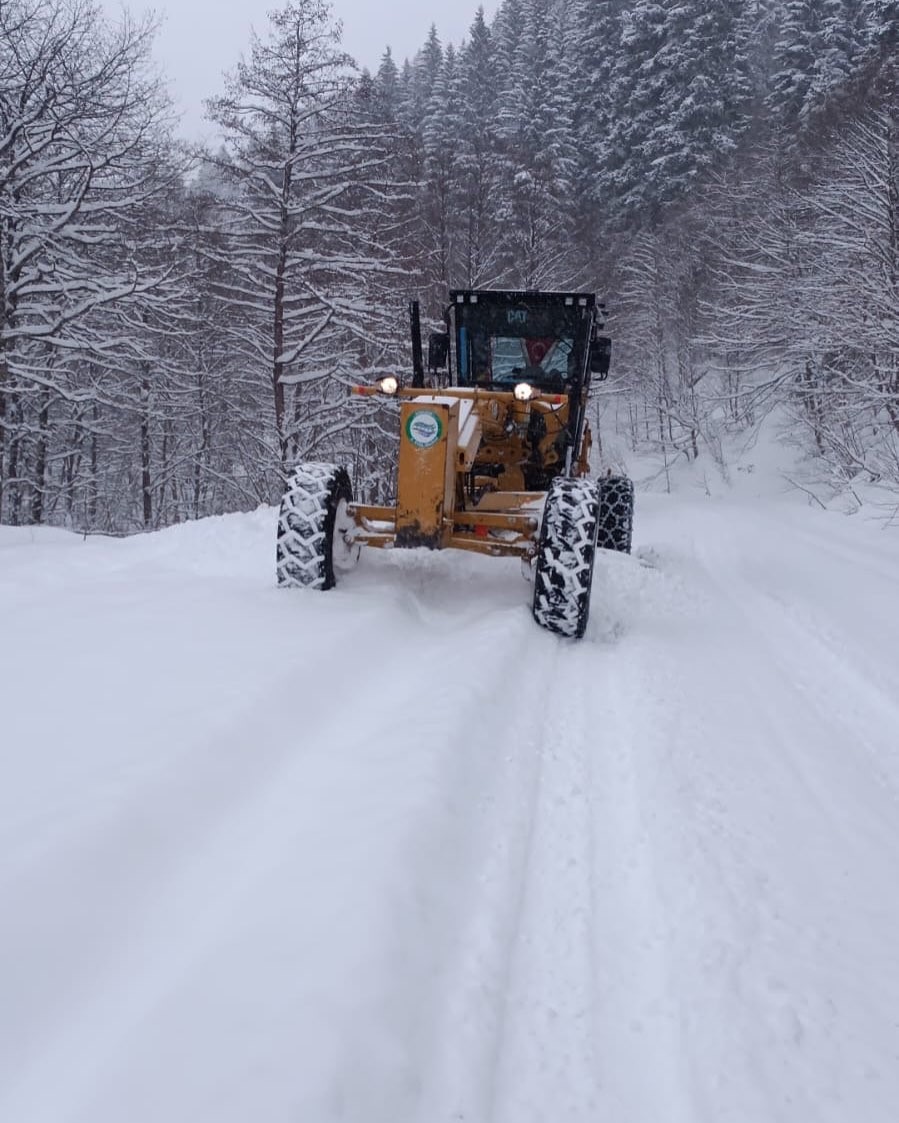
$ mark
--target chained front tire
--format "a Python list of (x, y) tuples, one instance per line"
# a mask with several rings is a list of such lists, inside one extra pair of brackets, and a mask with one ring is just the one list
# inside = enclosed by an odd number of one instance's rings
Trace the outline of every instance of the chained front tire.
[(346, 470), (333, 464), (306, 463), (297, 467), (289, 478), (281, 503), (277, 535), (277, 584), (282, 587), (303, 587), (327, 591), (335, 585), (335, 570), (349, 568), (359, 552), (350, 539), (352, 523), (345, 509), (352, 501), (352, 487)]
[(596, 547), (600, 498), (596, 483), (587, 479), (556, 478), (552, 483), (546, 498), (534, 574), (533, 616), (538, 624), (561, 636), (582, 638), (588, 621)]
[(597, 543), (599, 547), (627, 553), (631, 553), (634, 504), (634, 488), (631, 479), (619, 476), (612, 476), (599, 480), (600, 498), (599, 525)]

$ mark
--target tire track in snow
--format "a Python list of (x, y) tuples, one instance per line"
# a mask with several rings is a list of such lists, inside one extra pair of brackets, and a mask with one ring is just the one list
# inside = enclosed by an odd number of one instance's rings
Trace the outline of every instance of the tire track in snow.
[[(869, 536), (852, 543), (825, 535), (818, 526), (777, 518), (779, 535), (773, 553), (762, 552), (757, 561), (751, 544), (735, 569), (754, 596), (763, 597), (792, 618), (793, 622), (831, 650), (832, 657), (853, 674), (861, 676), (899, 709), (899, 674), (891, 657), (899, 645), (899, 616), (890, 610), (899, 598), (899, 552), (890, 557), (881, 545), (879, 553), (871, 553)], [(752, 521), (758, 528), (757, 536), (763, 543), (770, 544), (770, 525), (756, 513)], [(807, 563), (814, 558), (813, 570)]]
[[(699, 547), (693, 583), (707, 604), (703, 632), (713, 620), (717, 643), (705, 654), (691, 653), (681, 688), (681, 708), (692, 703), (701, 718), (695, 737), (677, 740), (681, 751), (675, 791), (705, 791), (711, 814), (704, 846), (716, 862), (735, 908), (731, 948), (743, 948), (732, 974), (733, 1013), (715, 1021), (739, 1031), (724, 1037), (720, 1067), (707, 1052), (707, 1060), (738, 1085), (767, 1088), (768, 1105), (759, 1104), (759, 1116), (733, 1102), (734, 1119), (843, 1120), (847, 1095), (855, 1097), (852, 1117), (885, 1120), (882, 1097), (855, 1072), (866, 1022), (880, 1025), (880, 1065), (897, 1033), (888, 996), (899, 990), (896, 972), (883, 974), (885, 926), (882, 907), (865, 887), (887, 885), (898, 860), (894, 802), (869, 763), (859, 770), (858, 737), (835, 721), (831, 707), (804, 686), (808, 678), (821, 678), (821, 653), (774, 613), (759, 611), (758, 596), (737, 578), (722, 535), (710, 534)], [(715, 1118), (725, 1116), (720, 1094), (702, 1079)], [(705, 681), (715, 684), (706, 700), (695, 689)], [(843, 692), (847, 681), (839, 676), (828, 685)], [(703, 893), (702, 907), (715, 902), (715, 894)], [(717, 743), (722, 759), (708, 752)]]
[[(456, 897), (472, 917), (452, 930), (461, 949), (428, 999), (436, 1004), (419, 1123), (464, 1119), (468, 1123), (611, 1118), (636, 1123), (807, 1123), (845, 1123), (847, 1103), (857, 1118), (886, 1123), (883, 1092), (867, 1091), (862, 1068), (865, 1018), (881, 1028), (870, 1070), (887, 1071), (894, 977), (877, 978), (887, 926), (863, 891), (841, 883), (842, 865), (857, 877), (867, 868), (883, 891), (896, 854), (894, 834), (852, 829), (867, 809), (888, 811), (863, 778), (847, 813), (840, 808), (853, 765), (837, 761), (827, 716), (795, 686), (796, 670), (814, 657), (784, 641), (779, 664), (732, 582), (730, 558), (684, 557), (675, 593), (666, 574), (643, 574), (626, 559), (609, 560), (609, 599), (631, 600), (632, 621), (608, 632), (614, 643), (573, 645), (520, 631), (518, 665), (534, 662), (511, 696), (498, 686), (493, 701), (515, 720), (491, 725), (486, 735), (508, 746), (507, 770), (494, 757), (484, 777), (493, 798), (476, 821), (468, 863), (480, 851), (486, 866), (478, 894)], [(550, 713), (553, 698), (561, 700), (555, 724)], [(858, 917), (841, 916), (847, 901)]]
[(590, 796), (583, 721), (576, 720), (583, 693), (569, 681), (563, 668), (572, 645), (550, 639), (555, 649), (551, 675), (544, 693), (546, 703), (538, 729), (538, 775), (508, 959), (499, 1032), (494, 1055), (489, 1119), (498, 1123), (538, 1123), (549, 1118), (563, 1118), (573, 1123), (594, 1118), (599, 1104), (593, 1030), (595, 983), (591, 951), (593, 919), (593, 857)]
[[(899, 801), (899, 756), (896, 732), (899, 728), (899, 696), (883, 683), (886, 668), (880, 666), (873, 675), (868, 666), (870, 656), (835, 638), (817, 617), (810, 618), (794, 601), (788, 601), (766, 581), (763, 587), (755, 574), (744, 567), (727, 567), (727, 553), (709, 543), (699, 551), (700, 562), (748, 633), (757, 638), (759, 650), (766, 653), (765, 663), (774, 664), (816, 715), (823, 714), (842, 732), (846, 742), (864, 748), (870, 768), (880, 784)], [(899, 576), (893, 575), (892, 589), (899, 598)], [(715, 575), (727, 571), (726, 581)], [(852, 580), (851, 571), (843, 579)]]
[[(766, 511), (764, 515), (754, 514), (753, 518), (756, 523), (768, 528), (775, 522), (783, 535), (803, 540), (813, 547), (816, 553), (822, 551), (838, 560), (843, 567), (850, 566), (857, 570), (866, 571), (892, 587), (897, 584), (896, 559), (888, 550), (870, 550), (868, 542), (849, 542), (842, 536), (827, 532), (819, 525), (810, 525), (793, 517), (787, 518), (782, 511), (775, 507)], [(850, 517), (843, 516), (846, 526), (851, 526)], [(833, 519), (838, 517), (832, 513), (821, 516)]]
[[(674, 923), (664, 896), (665, 864), (660, 866), (655, 781), (648, 785), (640, 762), (645, 753), (652, 757), (652, 734), (660, 717), (655, 696), (632, 661), (620, 665), (614, 646), (595, 655), (592, 690), (582, 690), (585, 730), (593, 730), (585, 742), (589, 773), (593, 860), (591, 949), (594, 981), (594, 1041), (601, 1108), (596, 1118), (625, 1119), (630, 1123), (695, 1123), (700, 1118), (687, 1075), (681, 1028), (683, 1010), (676, 965), (673, 959)], [(660, 843), (667, 851), (671, 840)]]
[[(770, 640), (733, 583), (730, 559), (678, 560), (681, 603), (674, 602), (665, 570), (642, 578), (622, 561), (609, 569), (613, 605), (630, 603), (632, 620), (612, 629), (603, 664), (581, 668), (593, 685), (587, 700), (593, 711), (595, 820), (598, 842), (596, 902), (597, 1052), (602, 1114), (631, 1123), (782, 1120), (845, 1123), (847, 1096), (854, 1096), (853, 1117), (886, 1120), (883, 1095), (851, 1070), (861, 1062), (864, 1020), (871, 1018), (885, 1033), (871, 1072), (883, 1072), (896, 1030), (863, 949), (871, 942), (875, 962), (884, 962), (887, 926), (863, 888), (866, 869), (883, 891), (896, 855), (895, 829), (887, 833), (889, 806), (864, 777), (848, 809), (841, 809), (844, 793), (852, 791), (852, 763), (833, 758), (829, 719), (793, 684), (809, 657), (778, 634), (781, 663), (771, 657)], [(855, 872), (856, 891), (842, 884), (844, 862)], [(855, 923), (840, 914), (850, 899), (859, 916)], [(856, 826), (866, 818), (860, 807), (870, 807), (876, 825)], [(897, 990), (896, 974), (884, 978), (887, 996)], [(672, 615), (690, 625), (671, 632)]]
[(532, 630), (529, 621), (515, 653), (523, 670), (508, 695), (497, 695), (498, 710), (506, 718), (489, 726), (476, 749), (492, 756), (490, 775), (477, 816), (473, 820), (476, 864), (454, 930), (453, 953), (446, 965), (433, 1033), (435, 1050), (423, 1077), (424, 1097), (416, 1117), (421, 1123), (464, 1119), (469, 1123), (499, 1123), (557, 1118), (575, 1121), (595, 1118), (596, 1102), (591, 1032), (592, 994), (589, 951), (591, 850), (583, 761), (567, 740), (559, 641)]

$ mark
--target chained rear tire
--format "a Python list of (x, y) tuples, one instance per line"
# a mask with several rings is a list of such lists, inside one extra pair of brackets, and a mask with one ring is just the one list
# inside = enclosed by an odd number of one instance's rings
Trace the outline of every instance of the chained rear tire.
[(281, 503), (277, 536), (277, 584), (282, 587), (303, 587), (327, 591), (335, 585), (335, 560), (339, 563), (349, 561), (349, 553), (344, 545), (338, 524), (344, 514), (346, 505), (352, 502), (352, 487), (346, 470), (334, 464), (308, 463), (297, 467), (289, 478)]
[(596, 547), (600, 501), (599, 491), (595, 482), (584, 478), (557, 478), (552, 482), (546, 499), (534, 573), (533, 617), (538, 624), (559, 635), (574, 638), (582, 638), (588, 621)]
[(633, 482), (626, 477), (614, 476), (599, 480), (600, 496), (599, 527), (597, 543), (599, 547), (627, 553), (631, 553), (634, 504), (634, 491)]

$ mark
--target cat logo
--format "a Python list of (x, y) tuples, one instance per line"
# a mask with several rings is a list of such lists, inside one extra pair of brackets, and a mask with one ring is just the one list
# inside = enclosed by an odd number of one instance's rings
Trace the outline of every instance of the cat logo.
[(528, 317), (528, 313), (527, 309), (510, 309), (507, 313), (507, 322), (511, 325), (523, 325), (527, 323)]

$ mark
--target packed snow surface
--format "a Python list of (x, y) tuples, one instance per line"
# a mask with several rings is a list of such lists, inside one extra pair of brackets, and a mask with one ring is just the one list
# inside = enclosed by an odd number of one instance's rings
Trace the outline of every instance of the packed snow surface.
[(123, 542), (0, 527), (0, 1120), (24, 1123), (894, 1123), (899, 1117), (899, 532), (783, 499), (639, 496), (634, 556), (602, 554), (586, 639), (563, 642), (534, 626), (518, 563), (447, 554), (366, 553), (358, 569), (328, 595), (274, 588), (274, 513), (222, 517)]

